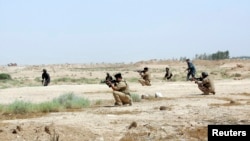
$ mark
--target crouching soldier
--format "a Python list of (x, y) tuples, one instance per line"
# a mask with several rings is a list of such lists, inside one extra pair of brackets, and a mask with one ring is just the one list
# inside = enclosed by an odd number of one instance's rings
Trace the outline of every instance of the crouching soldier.
[(115, 76), (116, 82), (115, 84), (110, 82), (110, 81), (107, 82), (109, 86), (109, 87), (113, 89), (113, 95), (115, 100), (115, 104), (113, 105), (118, 106), (129, 104), (131, 107), (132, 103), (132, 99), (130, 95), (129, 88), (129, 87), (126, 81), (122, 79), (121, 73), (117, 73)]
[(141, 83), (142, 86), (151, 86), (150, 79), (151, 79), (151, 75), (149, 71), (148, 67), (145, 67), (143, 71), (139, 71), (140, 77), (141, 75), (141, 79), (137, 80)]
[(215, 94), (215, 89), (213, 80), (210, 78), (207, 72), (202, 72), (202, 74), (201, 78), (197, 79), (194, 78), (195, 83), (198, 84), (198, 88), (205, 94), (203, 95), (208, 95), (210, 93)]

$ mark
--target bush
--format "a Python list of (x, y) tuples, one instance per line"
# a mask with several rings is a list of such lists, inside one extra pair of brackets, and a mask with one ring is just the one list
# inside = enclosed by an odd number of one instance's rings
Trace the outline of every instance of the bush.
[(43, 113), (54, 112), (58, 112), (62, 109), (63, 109), (61, 105), (59, 103), (51, 102), (44, 102), (36, 106), (36, 111), (43, 112)]
[(11, 76), (10, 75), (5, 73), (1, 73), (0, 76), (0, 80), (11, 80)]
[(20, 101), (16, 101), (6, 107), (5, 113), (9, 113), (20, 114), (24, 114), (32, 111), (32, 109), (33, 105), (29, 102)]
[(133, 102), (140, 102), (141, 101), (141, 97), (137, 94), (131, 94), (131, 99), (132, 97)]
[(9, 105), (0, 105), (0, 112), (10, 114), (17, 114), (36, 113), (41, 112), (45, 113), (50, 112), (58, 112), (65, 109), (78, 109), (89, 106), (90, 105), (90, 101), (87, 99), (75, 96), (73, 93), (68, 93), (70, 94), (65, 94), (59, 97), (60, 98), (55, 98), (53, 101), (40, 103), (39, 104), (35, 104), (28, 102), (20, 101), (16, 101), (12, 103)]
[(58, 103), (64, 107), (64, 108), (68, 109), (72, 108), (74, 109), (79, 108), (86, 107), (90, 105), (90, 101), (88, 99), (82, 98), (76, 96), (72, 93), (68, 93), (70, 94), (65, 94), (61, 96), (60, 97), (53, 100), (53, 102)]

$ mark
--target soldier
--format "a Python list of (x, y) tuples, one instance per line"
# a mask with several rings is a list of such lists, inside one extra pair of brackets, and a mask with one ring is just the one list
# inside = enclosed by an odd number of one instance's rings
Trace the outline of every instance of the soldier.
[[(196, 77), (195, 76), (196, 71), (195, 67), (191, 61), (189, 60), (191, 59), (186, 59), (186, 60), (188, 67), (186, 70), (188, 71), (186, 80), (189, 81), (187, 80), (191, 80)], [(192, 77), (192, 79), (190, 79), (190, 74)]]
[(148, 67), (145, 67), (144, 70), (139, 72), (139, 73), (142, 78), (142, 79), (137, 80), (143, 85), (141, 86), (151, 86), (150, 82), (151, 78), (151, 75), (148, 70)]
[(106, 75), (105, 81), (112, 81), (113, 80), (112, 76), (108, 73)]
[(46, 69), (43, 69), (42, 78), (42, 82), (43, 86), (48, 86), (48, 85), (50, 82), (50, 75), (48, 74)]
[(164, 77), (165, 81), (166, 79), (169, 80), (171, 79), (173, 75), (172, 72), (170, 72), (168, 67), (166, 67), (166, 72)]
[(198, 80), (194, 78), (193, 78), (196, 84), (198, 84), (198, 88), (205, 94), (203, 95), (209, 95), (207, 94), (211, 93), (215, 95), (215, 89), (213, 80), (210, 78), (207, 72), (202, 72), (202, 76), (201, 76), (200, 80)]
[(126, 105), (124, 104), (129, 104), (131, 107), (132, 103), (132, 99), (130, 95), (129, 88), (129, 87), (126, 81), (122, 79), (121, 73), (117, 73), (115, 76), (116, 82), (116, 84), (114, 84), (109, 81), (107, 82), (109, 86), (113, 89), (113, 94), (115, 101), (114, 105), (117, 106)]

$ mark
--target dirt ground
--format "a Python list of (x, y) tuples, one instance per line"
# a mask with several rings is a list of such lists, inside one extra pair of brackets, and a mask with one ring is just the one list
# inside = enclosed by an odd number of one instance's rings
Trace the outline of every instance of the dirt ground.
[[(134, 102), (132, 106), (112, 107), (114, 102), (111, 89), (104, 84), (53, 84), (53, 80), (48, 87), (38, 86), (9, 87), (9, 88), (0, 89), (0, 104), (7, 104), (19, 100), (30, 101), (34, 103), (49, 101), (65, 93), (72, 92), (77, 95), (87, 98), (92, 102), (91, 106), (77, 111), (65, 112), (60, 112), (45, 114), (19, 115), (1, 115), (0, 121), (0, 141), (7, 141), (76, 141), (159, 141), (174, 140), (203, 141), (207, 140), (207, 126), (213, 124), (250, 124), (250, 81), (249, 77), (250, 73), (250, 61), (239, 61), (214, 62), (194, 62), (200, 70), (206, 69), (214, 78), (216, 93), (215, 95), (203, 95), (194, 82), (186, 81), (163, 81), (158, 79), (154, 79), (151, 86), (142, 86), (136, 82), (130, 82), (129, 85), (132, 93), (143, 95), (150, 95), (150, 99), (142, 99), (141, 102)], [(155, 69), (152, 75), (156, 78), (160, 78), (163, 72), (165, 67), (169, 66), (174, 69), (174, 74), (178, 74), (185, 73), (186, 64), (182, 62), (176, 63), (151, 61), (146, 63), (136, 64), (131, 67), (126, 67), (119, 70), (126, 77), (139, 77), (133, 70), (147, 65), (150, 68), (158, 68), (163, 69), (163, 71)], [(91, 77), (101, 79), (107, 70), (97, 69), (87, 71), (67, 71), (72, 67), (67, 64), (67, 68), (65, 65), (51, 69), (51, 64), (49, 67), (53, 77), (61, 77), (66, 74), (77, 77), (86, 75), (87, 77), (91, 71)], [(1, 72), (8, 72), (16, 78), (40, 76), (41, 68), (49, 66), (30, 66), (7, 67), (1, 67)], [(164, 96), (160, 98), (155, 98), (155, 93), (160, 93)], [(237, 73), (242, 73), (240, 77), (232, 77)], [(224, 72), (230, 77), (227, 78), (223, 77)], [(97, 101), (102, 101), (97, 104)]]

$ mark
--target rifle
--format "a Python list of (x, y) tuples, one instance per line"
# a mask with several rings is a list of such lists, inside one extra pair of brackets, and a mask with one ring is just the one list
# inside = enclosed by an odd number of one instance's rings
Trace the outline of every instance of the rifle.
[(106, 80), (105, 82), (110, 88), (113, 83), (116, 87), (116, 85), (117, 81), (115, 80)]
[(196, 84), (197, 82), (198, 81), (202, 81), (204, 79), (201, 77), (194, 77), (189, 79), (191, 80), (189, 81), (195, 81)]
[(135, 72), (141, 73), (145, 73), (145, 71), (143, 70), (135, 70)]

